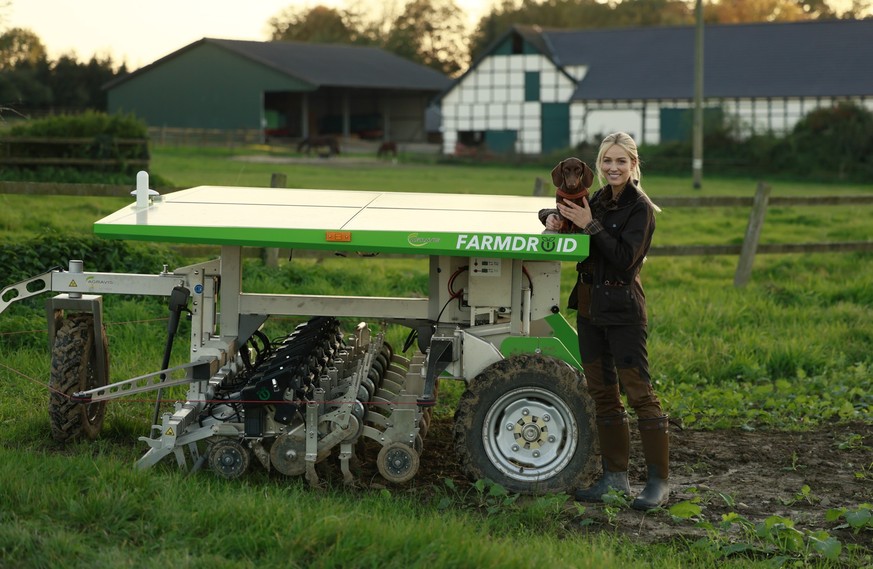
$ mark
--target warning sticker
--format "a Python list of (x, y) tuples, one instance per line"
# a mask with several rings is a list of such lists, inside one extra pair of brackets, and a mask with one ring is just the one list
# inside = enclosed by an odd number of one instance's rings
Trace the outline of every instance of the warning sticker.
[(78, 286), (75, 280), (71, 280), (68, 286), (72, 288), (74, 288)]
[(172, 427), (170, 427), (165, 431), (165, 435), (170, 436), (174, 436), (175, 434), (175, 433)]

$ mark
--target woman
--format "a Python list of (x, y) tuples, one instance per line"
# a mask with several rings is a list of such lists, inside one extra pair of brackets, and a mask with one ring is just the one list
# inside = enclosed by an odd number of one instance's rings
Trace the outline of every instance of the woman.
[(595, 169), (600, 179), (607, 183), (580, 206), (565, 200), (554, 209), (541, 210), (538, 215), (548, 230), (560, 228), (560, 214), (572, 222), (574, 231), (590, 234), (590, 256), (576, 266), (580, 276), (570, 298), (569, 307), (578, 309), (577, 326), (581, 358), (590, 394), (595, 403), (603, 469), (602, 477), (590, 488), (577, 490), (575, 496), (579, 501), (600, 501), (610, 488), (630, 494), (628, 479), (629, 443), (628, 417), (619, 394), (623, 390), (636, 414), (648, 475), (645, 490), (631, 503), (635, 509), (648, 510), (664, 505), (669, 497), (669, 463), (668, 420), (651, 385), (647, 353), (647, 317), (644, 293), (639, 273), (650, 246), (655, 227), (654, 213), (661, 210), (646, 196), (640, 185), (641, 174), (637, 146), (628, 134), (619, 131), (606, 137), (600, 146)]

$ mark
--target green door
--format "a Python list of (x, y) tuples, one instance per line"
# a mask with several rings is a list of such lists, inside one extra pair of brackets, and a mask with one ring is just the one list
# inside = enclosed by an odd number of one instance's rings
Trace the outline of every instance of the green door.
[(570, 135), (569, 104), (563, 103), (543, 103), (541, 110), (541, 124), (542, 142), (541, 140), (542, 153), (546, 153), (557, 150), (568, 148), (570, 145)]
[[(688, 142), (692, 141), (693, 119), (693, 109), (677, 108), (661, 108), (660, 113), (660, 142)], [(703, 110), (704, 128), (705, 133), (722, 125), (724, 120), (724, 115), (722, 107), (710, 107)]]
[(514, 152), (517, 135), (517, 131), (513, 130), (487, 130), (484, 139), (488, 149), (492, 152), (500, 154), (506, 154)]

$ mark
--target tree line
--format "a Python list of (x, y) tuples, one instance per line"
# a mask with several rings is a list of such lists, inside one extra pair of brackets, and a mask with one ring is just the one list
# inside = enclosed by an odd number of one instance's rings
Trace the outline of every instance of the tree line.
[[(546, 28), (577, 29), (639, 27), (695, 24), (695, 0), (516, 0), (495, 0), (490, 12), (483, 15), (472, 29), (467, 25), (466, 15), (454, 0), (387, 0), (380, 11), (366, 11), (362, 0), (352, 1), (350, 8), (336, 9), (320, 5), (310, 8), (288, 8), (270, 20), (271, 39), (278, 40), (375, 45), (451, 76), (457, 75), (483, 54), (494, 42), (515, 24), (537, 25)], [(704, 20), (708, 24), (841, 19), (859, 19), (870, 16), (870, 0), (854, 0), (840, 11), (833, 7), (835, 0), (704, 0)]]
[(63, 55), (53, 61), (48, 59), (45, 47), (37, 35), (26, 29), (12, 28), (0, 35), (0, 110), (2, 114), (15, 113), (28, 116), (34, 113), (73, 112), (89, 109), (106, 111), (107, 105), (107, 96), (103, 86), (108, 82), (128, 73), (125, 65), (116, 66), (110, 57), (100, 58), (94, 55), (87, 62), (78, 60), (74, 55)]
[[(695, 0), (498, 0), (474, 26), (469, 25), (464, 10), (453, 0), (389, 0), (375, 4), (361, 0), (350, 0), (347, 8), (290, 6), (267, 21), (271, 40), (350, 44), (375, 46), (451, 76), (460, 74), (514, 24), (570, 29), (637, 27), (694, 24)], [(0, 34), (0, 111), (27, 114), (91, 109), (107, 110), (105, 84), (129, 73), (125, 64), (117, 65), (108, 57), (93, 56), (86, 63), (71, 55), (64, 55), (53, 61), (49, 60), (40, 38), (28, 29), (12, 28)], [(837, 0), (704, 0), (704, 19), (708, 24), (833, 19), (853, 19), (870, 18), (870, 0), (853, 0), (839, 11), (833, 5)], [(9, 5), (9, 0), (0, 0), (0, 25), (3, 21), (3, 7)]]

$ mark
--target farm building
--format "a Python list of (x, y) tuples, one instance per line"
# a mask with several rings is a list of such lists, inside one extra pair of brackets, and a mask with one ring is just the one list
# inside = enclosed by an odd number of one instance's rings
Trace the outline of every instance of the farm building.
[[(598, 142), (603, 135), (622, 129), (642, 143), (689, 139), (692, 125), (694, 82), (694, 26), (595, 30), (546, 30), (538, 27), (516, 26), (496, 41), (440, 98), (444, 153), (466, 152), (485, 145), (491, 152), (542, 153), (586, 142)], [(834, 101), (850, 99), (873, 110), (873, 20), (707, 25), (704, 32), (704, 74), (703, 89), (705, 121), (717, 115), (738, 128), (741, 135), (765, 132), (784, 133), (813, 108), (832, 105)]]
[(425, 114), (428, 105), (451, 81), (440, 73), (377, 48), (346, 45), (244, 41), (203, 38), (107, 85), (109, 113), (133, 113), (152, 127), (160, 126), (205, 129), (262, 129), (274, 135), (296, 138), (327, 134), (402, 141), (422, 141), (426, 139)]

